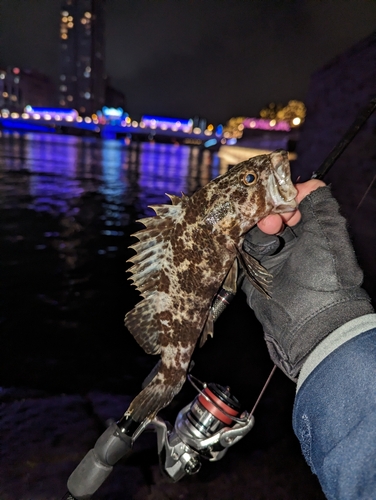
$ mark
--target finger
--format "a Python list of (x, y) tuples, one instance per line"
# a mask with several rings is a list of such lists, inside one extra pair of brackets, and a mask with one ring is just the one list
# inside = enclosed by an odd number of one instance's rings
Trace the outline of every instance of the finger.
[(324, 187), (326, 184), (322, 181), (318, 179), (312, 179), (303, 183), (297, 184), (295, 186), (298, 191), (298, 194), (296, 198), (297, 202), (299, 203), (309, 194), (320, 187)]
[[(301, 220), (301, 214), (299, 210), (296, 211), (270, 215), (259, 221), (258, 224), (259, 229), (268, 234), (277, 234), (283, 230), (284, 225), (287, 225), (291, 227), (296, 225)], [(311, 179), (311, 180), (295, 185), (298, 192), (296, 199), (298, 203), (299, 203), (310, 193), (318, 188), (326, 185), (323, 181), (316, 179)]]
[[(298, 191), (298, 194), (296, 198), (297, 202), (299, 203), (309, 194), (318, 188), (326, 185), (323, 181), (316, 179), (312, 179), (304, 183), (294, 185)], [(282, 219), (285, 224), (291, 227), (296, 225), (301, 219), (301, 214), (299, 210), (297, 210), (293, 212), (281, 214)]]
[(284, 223), (285, 224), (291, 227), (294, 226), (300, 221), (301, 217), (301, 212), (298, 210), (289, 213), (281, 214), (282, 219)]
[(295, 211), (278, 215), (270, 215), (263, 219), (259, 221), (258, 225), (259, 229), (268, 234), (277, 234), (283, 230), (284, 225), (290, 226), (290, 227), (294, 226), (299, 222), (301, 218), (301, 214), (299, 210)]
[(263, 219), (260, 220), (257, 224), (260, 230), (267, 234), (276, 234), (280, 232), (283, 228), (284, 224), (284, 222), (281, 216), (281, 215), (274, 214), (268, 216)]

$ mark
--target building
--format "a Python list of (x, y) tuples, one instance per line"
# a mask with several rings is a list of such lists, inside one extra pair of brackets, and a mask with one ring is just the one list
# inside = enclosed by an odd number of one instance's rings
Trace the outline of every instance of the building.
[(52, 106), (55, 102), (55, 87), (50, 79), (45, 75), (37, 71), (28, 69), (21, 69), (17, 67), (0, 69), (0, 108), (8, 109), (9, 111), (22, 112), (27, 105), (36, 106)]
[[(308, 179), (315, 172), (352, 125), (361, 110), (365, 108), (375, 96), (376, 68), (376, 31), (339, 55), (313, 74), (306, 101), (307, 109), (307, 118), (301, 130), (301, 135), (297, 147), (297, 160), (294, 166), (293, 180), (300, 176), (301, 181)], [(349, 220), (349, 228), (358, 259), (365, 273), (364, 285), (376, 305), (376, 262), (375, 258), (376, 238), (375, 224), (376, 212), (376, 112), (374, 112), (324, 178), (325, 182), (330, 183), (334, 194), (340, 205), (342, 214)]]
[(104, 0), (62, 0), (60, 16), (60, 59), (59, 92), (59, 105), (63, 107), (76, 108), (82, 115), (92, 115), (105, 104), (104, 32)]

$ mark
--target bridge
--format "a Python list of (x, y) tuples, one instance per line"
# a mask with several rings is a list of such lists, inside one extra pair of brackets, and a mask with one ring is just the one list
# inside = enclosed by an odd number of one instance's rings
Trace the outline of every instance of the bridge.
[(206, 147), (220, 148), (223, 155), (231, 154), (232, 162), (242, 161), (239, 156), (260, 154), (280, 148), (289, 149), (289, 142), (296, 141), (296, 131), (292, 130), (287, 122), (257, 118), (247, 118), (237, 127), (241, 134), (236, 153), (233, 147), (238, 141), (227, 132), (223, 133), (223, 128), (220, 124), (215, 130), (213, 125), (209, 125), (204, 129), (193, 126), (193, 119), (178, 119), (145, 115), (139, 122), (133, 120), (120, 108), (104, 108), (91, 116), (81, 117), (75, 109), (55, 108), (38, 108), (27, 106), (23, 113), (11, 112), (6, 109), (0, 110), (0, 128), (22, 132), (32, 131), (39, 132), (62, 133), (74, 135), (91, 135), (107, 139), (124, 138), (125, 141), (151, 141), (193, 145), (202, 145)]
[(145, 116), (139, 122), (132, 120), (127, 116), (105, 116), (99, 113), (90, 117), (79, 116), (76, 110), (72, 110), (60, 108), (33, 108), (28, 105), (23, 113), (11, 112), (4, 110), (0, 110), (0, 128), (23, 132), (29, 131), (66, 133), (76, 135), (92, 135), (107, 139), (114, 139), (123, 137), (130, 140), (154, 140), (164, 142), (175, 142), (187, 144), (201, 144), (206, 143), (210, 146), (219, 143), (226, 144), (221, 128), (214, 130), (214, 126), (209, 126), (204, 130), (198, 127), (193, 127), (193, 120), (184, 120)]

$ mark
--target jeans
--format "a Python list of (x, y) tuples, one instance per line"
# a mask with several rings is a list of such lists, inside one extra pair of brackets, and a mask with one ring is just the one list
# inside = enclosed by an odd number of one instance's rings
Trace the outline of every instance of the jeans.
[(344, 343), (322, 360), (304, 381), (297, 394), (294, 405), (293, 418), (294, 430), (301, 444), (302, 452), (313, 473), (317, 475), (326, 497), (330, 500), (351, 500), (358, 499), (376, 500), (376, 328), (372, 328)]

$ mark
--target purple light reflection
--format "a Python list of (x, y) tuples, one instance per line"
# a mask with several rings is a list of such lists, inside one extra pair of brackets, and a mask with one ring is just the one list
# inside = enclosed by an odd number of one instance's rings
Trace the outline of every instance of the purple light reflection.
[(126, 158), (128, 151), (121, 142), (114, 140), (107, 140), (102, 142), (101, 154), (102, 158), (102, 178), (103, 184), (100, 190), (106, 197), (106, 200), (111, 203), (123, 203), (128, 183), (124, 167), (126, 164)]
[[(17, 134), (4, 134), (0, 144), (5, 171), (21, 173), (18, 184), (3, 185), (2, 194), (14, 189), (14, 195), (7, 197), (3, 204), (12, 207), (19, 206), (21, 193), (24, 208), (34, 211), (48, 214), (59, 219), (65, 217), (77, 219), (82, 227), (82, 219), (95, 221), (95, 231), (107, 239), (124, 236), (124, 228), (136, 220), (152, 213), (147, 205), (170, 203), (165, 193), (181, 196), (181, 192), (190, 195), (218, 174), (218, 162), (215, 155), (201, 148), (182, 145), (151, 143), (132, 143), (127, 147), (123, 141), (109, 140), (99, 141), (95, 139), (61, 135), (37, 134)], [(117, 246), (111, 240), (109, 246)], [(51, 229), (47, 228), (46, 232), (52, 234)]]
[(31, 174), (29, 187), (30, 193), (34, 200), (31, 206), (35, 211), (41, 212), (45, 211), (50, 213), (59, 214), (65, 214), (71, 211), (72, 204), (72, 199), (79, 198), (83, 193), (83, 189), (79, 180), (76, 179), (77, 174), (78, 146), (80, 142), (79, 138), (71, 136), (66, 137), (58, 136), (51, 136), (47, 134), (28, 134), (26, 137), (26, 161), (25, 165)]
[(187, 178), (189, 174), (191, 148), (187, 146), (178, 146), (166, 144), (150, 143), (143, 143), (140, 147), (140, 175), (139, 180), (141, 205), (144, 212), (149, 215), (155, 213), (146, 207), (151, 204), (170, 203), (165, 193), (173, 194), (181, 196), (181, 193), (185, 191)]

